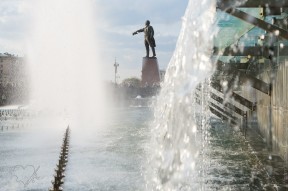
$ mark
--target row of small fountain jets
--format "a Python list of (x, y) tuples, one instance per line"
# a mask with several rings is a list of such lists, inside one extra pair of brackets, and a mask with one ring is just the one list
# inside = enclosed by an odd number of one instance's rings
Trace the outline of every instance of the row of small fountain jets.
[(65, 174), (64, 174), (68, 161), (69, 144), (70, 132), (69, 126), (68, 126), (65, 132), (63, 141), (63, 145), (62, 145), (58, 163), (56, 167), (54, 176), (54, 180), (52, 180), (52, 188), (49, 189), (49, 191), (63, 191), (63, 187), (61, 187), (64, 183)]

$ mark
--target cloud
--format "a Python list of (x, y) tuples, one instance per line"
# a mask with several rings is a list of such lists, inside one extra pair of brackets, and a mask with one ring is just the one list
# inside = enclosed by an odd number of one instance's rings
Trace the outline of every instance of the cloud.
[[(30, 3), (28, 3), (28, 0), (1, 0), (0, 9), (0, 52), (8, 52), (22, 55), (24, 54), (25, 40), (29, 26), (31, 16), (29, 13), (29, 8), (31, 8)], [(30, 0), (31, 3), (34, 0)]]
[[(145, 54), (145, 50), (143, 40), (143, 33), (132, 37), (132, 32), (140, 28), (144, 27), (144, 23), (148, 18), (155, 30), (155, 35), (157, 46), (156, 51), (161, 68), (166, 68), (175, 47), (181, 25), (181, 18), (184, 14), (185, 9), (189, 0), (144, 0), (90, 0), (94, 2), (94, 8), (95, 25), (98, 32), (99, 44), (103, 58), (103, 65), (108, 69), (113, 71), (113, 63), (116, 56), (120, 64), (121, 79), (131, 76), (131, 71), (138, 71), (136, 75), (140, 76), (141, 72), (141, 66), (142, 58)], [(0, 0), (0, 52), (8, 52), (23, 55), (25, 52), (25, 45), (26, 39), (29, 33), (33, 10), (33, 4), (38, 0)], [(113, 74), (111, 74), (108, 78), (113, 80)]]
[(111, 24), (138, 24), (141, 19), (144, 25), (145, 19), (150, 19), (156, 22), (167, 23), (174, 22), (179, 19), (178, 16), (184, 14), (183, 10), (187, 7), (188, 0), (182, 0), (180, 3), (179, 0), (144, 0), (146, 1), (140, 0), (127, 0), (123, 1), (115, 0), (105, 0), (107, 1), (99, 0), (94, 0), (96, 6), (100, 7), (103, 13), (102, 13), (105, 18), (113, 22)]
[(156, 48), (156, 52), (158, 59), (160, 68), (165, 69), (167, 66), (175, 48), (182, 21), (181, 19), (184, 14), (188, 1), (188, 0), (179, 2), (179, 0), (156, 0), (158, 1), (151, 0), (124, 0), (126, 1), (112, 0), (107, 1), (99, 0), (94, 0), (95, 4), (101, 11), (97, 14), (101, 19), (102, 21), (99, 28), (101, 31), (103, 43), (104, 41), (103, 54), (109, 64), (106, 69), (113, 69), (110, 65), (116, 56), (120, 64), (121, 79), (129, 77), (131, 69), (138, 71), (135, 75), (141, 76), (142, 58), (145, 54), (145, 49), (143, 41), (143, 34), (139, 34), (135, 36), (132, 36), (132, 32), (144, 27), (145, 20), (149, 19), (155, 31), (155, 37), (157, 46)]

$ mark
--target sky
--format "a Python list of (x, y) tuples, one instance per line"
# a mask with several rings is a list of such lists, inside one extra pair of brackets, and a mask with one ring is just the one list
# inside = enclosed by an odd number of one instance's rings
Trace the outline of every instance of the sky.
[[(145, 20), (150, 20), (155, 32), (156, 46), (156, 52), (160, 69), (166, 69), (175, 48), (177, 40), (181, 27), (182, 17), (188, 4), (188, 0), (121, 0), (87, 0), (92, 2), (95, 20), (95, 25), (97, 29), (97, 37), (99, 40), (100, 52), (106, 75), (105, 80), (114, 81), (114, 66), (115, 58), (119, 65), (118, 74), (119, 78), (118, 82), (130, 77), (141, 77), (142, 57), (146, 54), (144, 45), (143, 34), (132, 36), (132, 32), (144, 27)], [(25, 55), (29, 42), (27, 37), (30, 33), (31, 29), (33, 3), (37, 0), (0, 0), (0, 53), (6, 52), (21, 56)]]

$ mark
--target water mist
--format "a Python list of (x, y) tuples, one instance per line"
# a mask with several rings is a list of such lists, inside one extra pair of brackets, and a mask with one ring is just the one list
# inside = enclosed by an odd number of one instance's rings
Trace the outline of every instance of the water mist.
[[(155, 118), (154, 127), (151, 132), (153, 139), (150, 147), (153, 154), (149, 163), (148, 171), (146, 175), (147, 183), (147, 190), (199, 190), (203, 189), (202, 181), (204, 168), (203, 159), (203, 147), (205, 147), (205, 137), (206, 129), (208, 124), (205, 115), (210, 115), (206, 106), (197, 107), (195, 103), (195, 98), (194, 94), (196, 86), (212, 73), (212, 64), (210, 59), (213, 45), (214, 21), (215, 10), (215, 0), (205, 0), (200, 2), (195, 0), (190, 0), (182, 22), (182, 28), (178, 40), (176, 49), (168, 67), (165, 78), (155, 111)], [(205, 93), (205, 82), (202, 86), (202, 93)]]
[(99, 56), (99, 50), (96, 45), (99, 45), (96, 38), (95, 27), (97, 23), (93, 18), (92, 6), (92, 1), (62, 0), (61, 1), (55, 0), (43, 0), (35, 2), (34, 9), (34, 21), (32, 31), (32, 37), (29, 41), (29, 54), (28, 52), (31, 76), (31, 108), (47, 114), (51, 117), (66, 115), (69, 119), (67, 123), (83, 127), (91, 126), (99, 124), (104, 117), (103, 90), (101, 82), (101, 61)]

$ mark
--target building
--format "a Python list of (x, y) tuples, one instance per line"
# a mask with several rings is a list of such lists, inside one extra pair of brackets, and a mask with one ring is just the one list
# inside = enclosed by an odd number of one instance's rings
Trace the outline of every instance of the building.
[(27, 99), (28, 95), (27, 88), (28, 90), (28, 80), (26, 66), (25, 62), (23, 57), (20, 57), (12, 55), (8, 53), (3, 53), (5, 54), (0, 53), (0, 105), (19, 104), (23, 103), (23, 101)]
[[(243, 128), (246, 136), (247, 129), (253, 132), (260, 132), (260, 136), (264, 141), (270, 153), (278, 154), (288, 163), (288, 87), (287, 83), (288, 79), (288, 16), (288, 1), (268, 0), (248, 0), (231, 7), (233, 1), (226, 1), (222, 0), (217, 2), (217, 21), (218, 28), (217, 34), (214, 38), (213, 57), (216, 69), (210, 81), (210, 100), (209, 107), (211, 112), (222, 119)], [(231, 96), (230, 101), (224, 93)], [(269, 9), (266, 8), (269, 3)]]
[(158, 71), (160, 72), (160, 82), (163, 82), (165, 77), (166, 72), (167, 71), (163, 70)]

